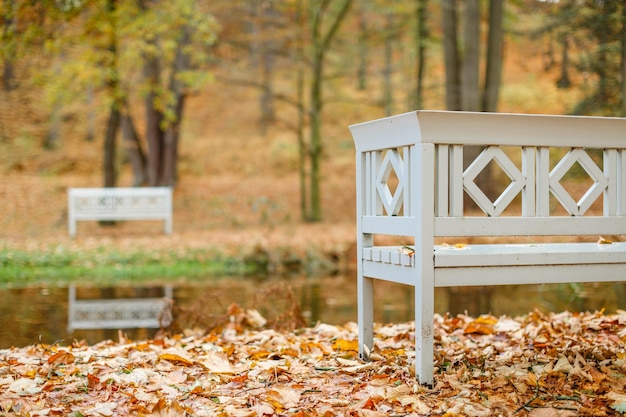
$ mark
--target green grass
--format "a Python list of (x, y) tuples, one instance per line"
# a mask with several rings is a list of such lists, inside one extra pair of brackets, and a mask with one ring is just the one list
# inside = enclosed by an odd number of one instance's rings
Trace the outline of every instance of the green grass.
[(66, 285), (72, 283), (85, 283), (101, 285), (129, 282), (133, 283), (171, 279), (201, 279), (210, 276), (238, 276), (265, 273), (266, 265), (263, 258), (245, 257), (227, 257), (209, 250), (186, 250), (181, 252), (167, 251), (139, 251), (123, 252), (115, 249), (105, 248), (73, 251), (60, 247), (31, 251), (0, 248), (0, 287), (21, 287), (45, 283), (49, 285)]

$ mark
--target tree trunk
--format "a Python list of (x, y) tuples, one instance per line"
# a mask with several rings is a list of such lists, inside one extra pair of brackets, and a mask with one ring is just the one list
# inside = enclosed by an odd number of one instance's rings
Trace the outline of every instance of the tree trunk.
[(120, 123), (120, 111), (117, 103), (113, 103), (109, 110), (109, 114), (105, 136), (104, 147), (103, 174), (104, 172), (104, 187), (115, 187), (117, 183), (116, 150), (116, 138)]
[(180, 132), (186, 96), (184, 83), (179, 79), (179, 74), (191, 67), (191, 60), (189, 54), (185, 52), (187, 47), (191, 41), (191, 32), (189, 27), (182, 27), (181, 34), (178, 44), (177, 51), (170, 77), (169, 88), (174, 100), (171, 106), (169, 113), (173, 115), (173, 120), (168, 121), (167, 128), (164, 134), (163, 159), (162, 185), (174, 187), (177, 181), (178, 175), (177, 165), (178, 157), (178, 148)]
[(564, 33), (561, 40), (562, 51), (561, 70), (561, 76), (557, 82), (557, 87), (563, 89), (570, 87), (571, 83), (568, 72), (569, 68), (569, 46), (568, 35)]
[(43, 146), (45, 149), (50, 150), (57, 148), (59, 142), (61, 127), (61, 105), (57, 99), (52, 106), (52, 109), (49, 118), (48, 126)]
[(104, 187), (114, 187), (117, 185), (116, 148), (116, 140), (120, 122), (120, 117), (121, 101), (118, 94), (119, 84), (119, 78), (117, 74), (117, 44), (115, 22), (116, 0), (107, 0), (106, 5), (107, 15), (109, 19), (109, 36), (107, 49), (112, 58), (109, 65), (109, 78), (106, 83), (111, 102), (109, 110), (109, 117), (105, 134), (103, 158)]
[(2, 83), (5, 91), (13, 90), (16, 86), (15, 79), (14, 65), (13, 61), (16, 55), (16, 42), (15, 38), (16, 34), (16, 18), (15, 20), (17, 6), (15, 0), (4, 0), (2, 14), (4, 25), (3, 31), (8, 41), (8, 49), (7, 54), (4, 58), (3, 63)]
[(131, 164), (133, 175), (133, 186), (139, 186), (143, 185), (147, 182), (146, 161), (146, 157), (140, 142), (138, 134), (133, 123), (132, 118), (127, 109), (121, 119), (121, 129), (125, 152)]
[(173, 188), (177, 183), (178, 175), (177, 163), (178, 161), (178, 150), (180, 131), (180, 127), (182, 123), (182, 118), (186, 95), (178, 92), (176, 100), (176, 107), (175, 112), (176, 116), (176, 120), (170, 123), (164, 134), (164, 152), (162, 184)]
[[(266, 36), (260, 45), (261, 61), (261, 79), (263, 87), (260, 98), (261, 116), (261, 128), (263, 135), (267, 128), (276, 118), (274, 103), (274, 78), (275, 52), (279, 49), (275, 38), (271, 36)], [(261, 6), (261, 12), (263, 25), (268, 26), (261, 32), (268, 33), (275, 33), (272, 27), (277, 18), (277, 13), (274, 5), (274, 1), (264, 1)]]
[(305, 138), (305, 125), (306, 121), (304, 91), (305, 87), (304, 82), (304, 40), (305, 28), (303, 4), (303, 0), (297, 0), (296, 7), (297, 35), (296, 46), (297, 66), (296, 75), (297, 113), (298, 117), (297, 122), (297, 136), (299, 155), (299, 172), (300, 194), (300, 213), (303, 220), (307, 220), (308, 202), (307, 163), (307, 152)]
[(621, 116), (626, 118), (626, 0), (622, 0), (622, 14), (621, 21), (622, 19), (621, 40)]
[(461, 110), (460, 74), (458, 45), (457, 42), (457, 9), (456, 0), (442, 0), (443, 35), (444, 41), (445, 80), (446, 86), (446, 108), (449, 110)]
[(428, 0), (417, 0), (416, 7), (416, 32), (415, 36), (416, 48), (416, 72), (416, 87), (411, 104), (410, 109), (423, 109), (423, 82), (425, 74), (426, 62), (426, 47), (429, 34), (427, 23), (428, 20), (427, 9)]
[(313, 77), (310, 94), (310, 143), (308, 155), (310, 163), (309, 193), (310, 191), (309, 204), (305, 218), (312, 222), (321, 221), (320, 162), (322, 151), (321, 126), (322, 122), (321, 115), (323, 105), (322, 100), (322, 91), (323, 63), (324, 57), (323, 50), (318, 50), (314, 57), (313, 66)]
[(596, 72), (598, 76), (598, 94), (595, 101), (602, 107), (606, 106), (606, 103), (610, 101), (612, 93), (611, 79), (610, 72), (611, 72), (610, 65), (609, 48), (614, 39), (608, 27), (611, 15), (616, 11), (616, 1), (606, 1), (600, 3), (601, 23), (607, 27), (607, 29), (597, 31), (598, 41), (599, 45), (597, 57), (597, 68)]
[(464, 40), (461, 82), (461, 101), (462, 109), (468, 111), (480, 111), (480, 85), (479, 81), (480, 77), (479, 69), (480, 59), (480, 9), (479, 0), (464, 0), (465, 8), (463, 15), (463, 42)]
[(369, 48), (368, 47), (368, 29), (366, 16), (365, 5), (362, 3), (357, 15), (358, 23), (358, 53), (357, 76), (357, 89), (363, 91), (366, 89), (367, 83), (367, 60)]
[(393, 49), (394, 37), (393, 16), (391, 12), (387, 12), (385, 16), (384, 54), (383, 77), (383, 103), (386, 116), (391, 116), (393, 112), (393, 85), (392, 81), (393, 65)]
[(312, 78), (310, 92), (310, 106), (309, 110), (310, 120), (310, 140), (308, 156), (310, 161), (310, 166), (309, 207), (305, 215), (306, 220), (313, 222), (322, 221), (321, 186), (320, 182), (321, 174), (322, 139), (321, 131), (323, 103), (322, 96), (324, 59), (331, 42), (336, 34), (350, 7), (353, 0), (342, 0), (337, 13), (326, 32), (322, 33), (321, 23), (330, 1), (323, 4), (311, 4), (312, 28), (311, 32), (312, 36)]
[(490, 0), (489, 5), (489, 29), (487, 53), (487, 60), (483, 98), (483, 110), (489, 112), (495, 112), (497, 108), (499, 93), (499, 89), (501, 81), (502, 63), (503, 59), (502, 55), (503, 45), (503, 30), (504, 0)]
[[(164, 150), (162, 182), (161, 185), (172, 187), (175, 187), (178, 177), (177, 163), (178, 157), (178, 149), (180, 126), (180, 121), (176, 121), (169, 126), (164, 133)], [(180, 105), (183, 106), (184, 98), (183, 96), (180, 100)]]
[(159, 82), (160, 69), (158, 59), (154, 57), (146, 57), (144, 64), (144, 74), (149, 86), (149, 91), (145, 99), (146, 113), (146, 139), (148, 147), (147, 169), (148, 173), (148, 186), (157, 186), (161, 184), (161, 181), (164, 140), (161, 124), (163, 117), (162, 113), (156, 108), (156, 92), (158, 88)]
[(95, 99), (94, 88), (92, 84), (89, 84), (86, 91), (86, 101), (87, 106), (86, 113), (87, 128), (86, 141), (90, 142), (94, 141), (96, 137), (96, 126), (97, 124), (95, 106)]

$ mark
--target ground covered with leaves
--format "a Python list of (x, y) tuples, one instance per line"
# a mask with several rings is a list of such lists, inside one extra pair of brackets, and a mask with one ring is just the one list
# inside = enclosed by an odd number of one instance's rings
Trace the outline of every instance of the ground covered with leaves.
[(119, 341), (105, 341), (92, 346), (77, 342), (67, 346), (41, 344), (0, 351), (0, 409), (3, 415), (51, 416), (56, 415), (87, 416), (137, 415), (152, 416), (245, 416), (278, 415), (317, 416), (360, 416), (405, 415), (532, 416), (619, 415), (626, 410), (626, 354), (624, 346), (626, 335), (626, 311), (608, 315), (600, 313), (542, 315), (536, 312), (518, 318), (485, 316), (435, 316), (436, 364), (435, 384), (432, 388), (416, 384), (413, 372), (414, 327), (411, 323), (377, 326), (376, 343), (370, 363), (358, 359), (356, 326), (352, 323), (342, 326), (323, 324), (287, 332), (267, 327), (266, 321), (258, 312), (232, 306), (223, 327), (210, 332), (190, 331), (146, 341), (128, 341), (122, 334)]

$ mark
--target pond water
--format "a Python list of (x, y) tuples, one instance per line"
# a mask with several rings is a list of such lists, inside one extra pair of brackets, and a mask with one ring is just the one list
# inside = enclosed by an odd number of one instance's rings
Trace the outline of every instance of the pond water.
[[(339, 325), (356, 320), (356, 284), (354, 275), (339, 275), (313, 278), (307, 277), (273, 278), (208, 278), (202, 283), (168, 282), (173, 288), (175, 325), (181, 328), (211, 327), (225, 316), (229, 306), (235, 303), (246, 309), (257, 309), (267, 320), (290, 321), (297, 314), (296, 307), (310, 325), (318, 321)], [(539, 308), (542, 312), (570, 310), (576, 311), (605, 309), (608, 313), (626, 307), (626, 284), (568, 284), (513, 286), (474, 288), (435, 289), (435, 311), (439, 314), (468, 312), (473, 315), (484, 313), (517, 316)], [(107, 339), (118, 340), (118, 330), (80, 330), (68, 331), (68, 287), (0, 288), (0, 313), (3, 320), (0, 336), (0, 348), (38, 343), (55, 343), (68, 344), (75, 340), (84, 340), (91, 344)], [(413, 319), (413, 288), (397, 284), (375, 282), (375, 320), (382, 323), (407, 321)], [(150, 287), (121, 286), (116, 288), (84, 287), (77, 289), (80, 298), (130, 298), (159, 296), (162, 290), (158, 285)], [(135, 340), (154, 337), (155, 329), (123, 330), (128, 337)]]

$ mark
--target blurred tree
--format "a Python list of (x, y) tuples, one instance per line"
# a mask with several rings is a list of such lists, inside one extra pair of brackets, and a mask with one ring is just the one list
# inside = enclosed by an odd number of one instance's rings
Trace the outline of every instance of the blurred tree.
[(397, 43), (397, 36), (395, 28), (395, 15), (392, 7), (388, 7), (384, 11), (383, 38), (383, 56), (384, 56), (382, 72), (382, 77), (383, 93), (382, 100), (385, 116), (391, 116), (394, 112), (393, 108), (394, 104), (394, 88), (393, 84), (394, 62), (393, 55), (394, 51), (394, 47)]
[(446, 106), (447, 110), (462, 110), (461, 100), (459, 60), (457, 25), (458, 16), (456, 0), (442, 0), (441, 4), (442, 10), (443, 45), (444, 49)]
[(503, 40), (504, 32), (503, 28), (504, 12), (504, 4), (503, 0), (491, 0), (489, 3), (489, 28), (484, 88), (482, 99), (482, 110), (489, 112), (493, 112), (497, 111), (497, 107), (501, 82), (502, 67), (503, 59)]
[(104, 50), (98, 55), (103, 57), (102, 61), (102, 65), (108, 69), (104, 83), (107, 93), (110, 98), (109, 113), (105, 132), (103, 160), (104, 187), (113, 187), (117, 185), (117, 170), (115, 164), (117, 148), (116, 145), (116, 137), (120, 126), (122, 98), (119, 92), (119, 87), (120, 75), (118, 71), (117, 35), (115, 18), (117, 10), (116, 0), (106, 0), (105, 7), (107, 21), (102, 23), (105, 25), (103, 42)]
[(369, 51), (369, 32), (370, 30), (368, 25), (367, 8), (370, 2), (362, 1), (358, 3), (357, 17), (358, 37), (358, 46), (357, 83), (357, 89), (362, 91), (366, 89), (367, 85), (367, 67)]
[(584, 31), (593, 43), (593, 47), (588, 50), (588, 57), (580, 63), (581, 70), (595, 75), (597, 80), (589, 93), (576, 106), (573, 111), (576, 114), (618, 115), (621, 111), (621, 99), (620, 95), (622, 82), (621, 75), (621, 46), (622, 16), (623, 2), (617, 0), (595, 1), (586, 0), (583, 4), (574, 4), (570, 1), (562, 7), (578, 7), (578, 12), (573, 15), (574, 19), (573, 26)]
[(425, 72), (426, 68), (427, 44), (429, 37), (428, 16), (428, 0), (416, 0), (415, 7), (415, 31), (414, 42), (416, 51), (415, 56), (415, 89), (409, 100), (409, 110), (423, 108), (424, 82)]
[[(485, 64), (486, 68), (482, 94), (480, 90), (480, 64), (481, 60), (480, 48), (481, 44), (480, 27), (481, 17), (479, 0), (462, 0), (463, 7), (459, 9), (458, 0), (442, 0), (442, 22), (444, 41), (444, 56), (446, 75), (446, 106), (448, 110), (485, 111), (496, 111), (502, 67), (503, 21), (504, 12), (502, 0), (489, 0), (489, 12), (486, 60)], [(459, 41), (459, 14), (462, 18), (463, 42)]]
[(626, 4), (622, 2), (621, 29), (620, 43), (621, 49), (621, 113), (621, 117), (626, 117)]
[(1, 14), (2, 30), (0, 34), (0, 42), (3, 46), (0, 49), (0, 60), (3, 64), (2, 73), (2, 85), (5, 90), (10, 90), (14, 88), (15, 77), (13, 60), (15, 59), (15, 52), (16, 44), (15, 40), (16, 30), (16, 4), (15, 0), (6, 0), (1, 3), (3, 9)]
[(322, 220), (321, 189), (320, 179), (321, 175), (322, 137), (322, 121), (324, 70), (327, 55), (331, 43), (351, 6), (353, 0), (309, 0), (308, 10), (310, 33), (310, 43), (304, 54), (311, 63), (310, 71), (309, 100), (307, 111), (309, 118), (310, 129), (306, 155), (309, 168), (309, 194), (304, 215), (305, 220), (314, 222)]
[(479, 4), (479, 0), (463, 0), (462, 27), (463, 52), (459, 60), (461, 64), (457, 69), (460, 73), (461, 109), (469, 111), (480, 111), (480, 79), (480, 24), (481, 20)]
[[(24, 0), (13, 0), (15, 13), (21, 20), (15, 33), (13, 48), (27, 50), (38, 57), (40, 66), (30, 74), (43, 88), (46, 100), (53, 109), (51, 113), (57, 121), (63, 107), (89, 97), (108, 112), (107, 126), (104, 133), (103, 172), (105, 186), (115, 186), (117, 181), (116, 139), (120, 129), (123, 110), (127, 109), (124, 117), (131, 118), (130, 109), (142, 98), (145, 108), (148, 178), (148, 185), (175, 185), (177, 177), (177, 161), (180, 126), (183, 118), (184, 102), (188, 94), (204, 85), (211, 77), (207, 65), (218, 30), (218, 25), (206, 8), (205, 2), (198, 0), (93, 0), (85, 1), (63, 0), (44, 0), (34, 3)], [(9, 20), (7, 16), (13, 16), (3, 10), (3, 26)], [(8, 45), (0, 47), (3, 56), (8, 53)], [(135, 179), (136, 183), (143, 182), (143, 177)], [(42, 61), (55, 63), (46, 66)], [(138, 67), (143, 67), (143, 72), (137, 71)], [(141, 150), (136, 142), (135, 149)]]
[(570, 66), (570, 50), (577, 51), (573, 56), (576, 60), (574, 68), (583, 74), (584, 83), (583, 90), (584, 98), (575, 105), (572, 111), (574, 114), (601, 115), (611, 116), (618, 115), (626, 115), (625, 101), (626, 87), (625, 67), (626, 57), (624, 53), (626, 42), (626, 6), (623, 1), (615, 0), (598, 1), (594, 0), (564, 0), (543, 6), (546, 17), (546, 21), (539, 31), (555, 33), (563, 48), (562, 61), (562, 75), (557, 82), (559, 86), (566, 87), (572, 84), (568, 71)]
[(140, 0), (137, 8), (130, 4), (123, 14), (124, 20), (120, 27), (121, 32), (129, 47), (140, 53), (140, 58), (143, 63), (143, 81), (140, 85), (145, 103), (146, 141), (148, 145), (147, 160), (147, 173), (148, 185), (154, 186), (159, 185), (175, 186), (177, 179), (177, 166), (180, 128), (183, 118), (185, 101), (189, 93), (203, 85), (212, 77), (206, 68), (210, 55), (210, 48), (216, 41), (218, 25), (200, 0)]

